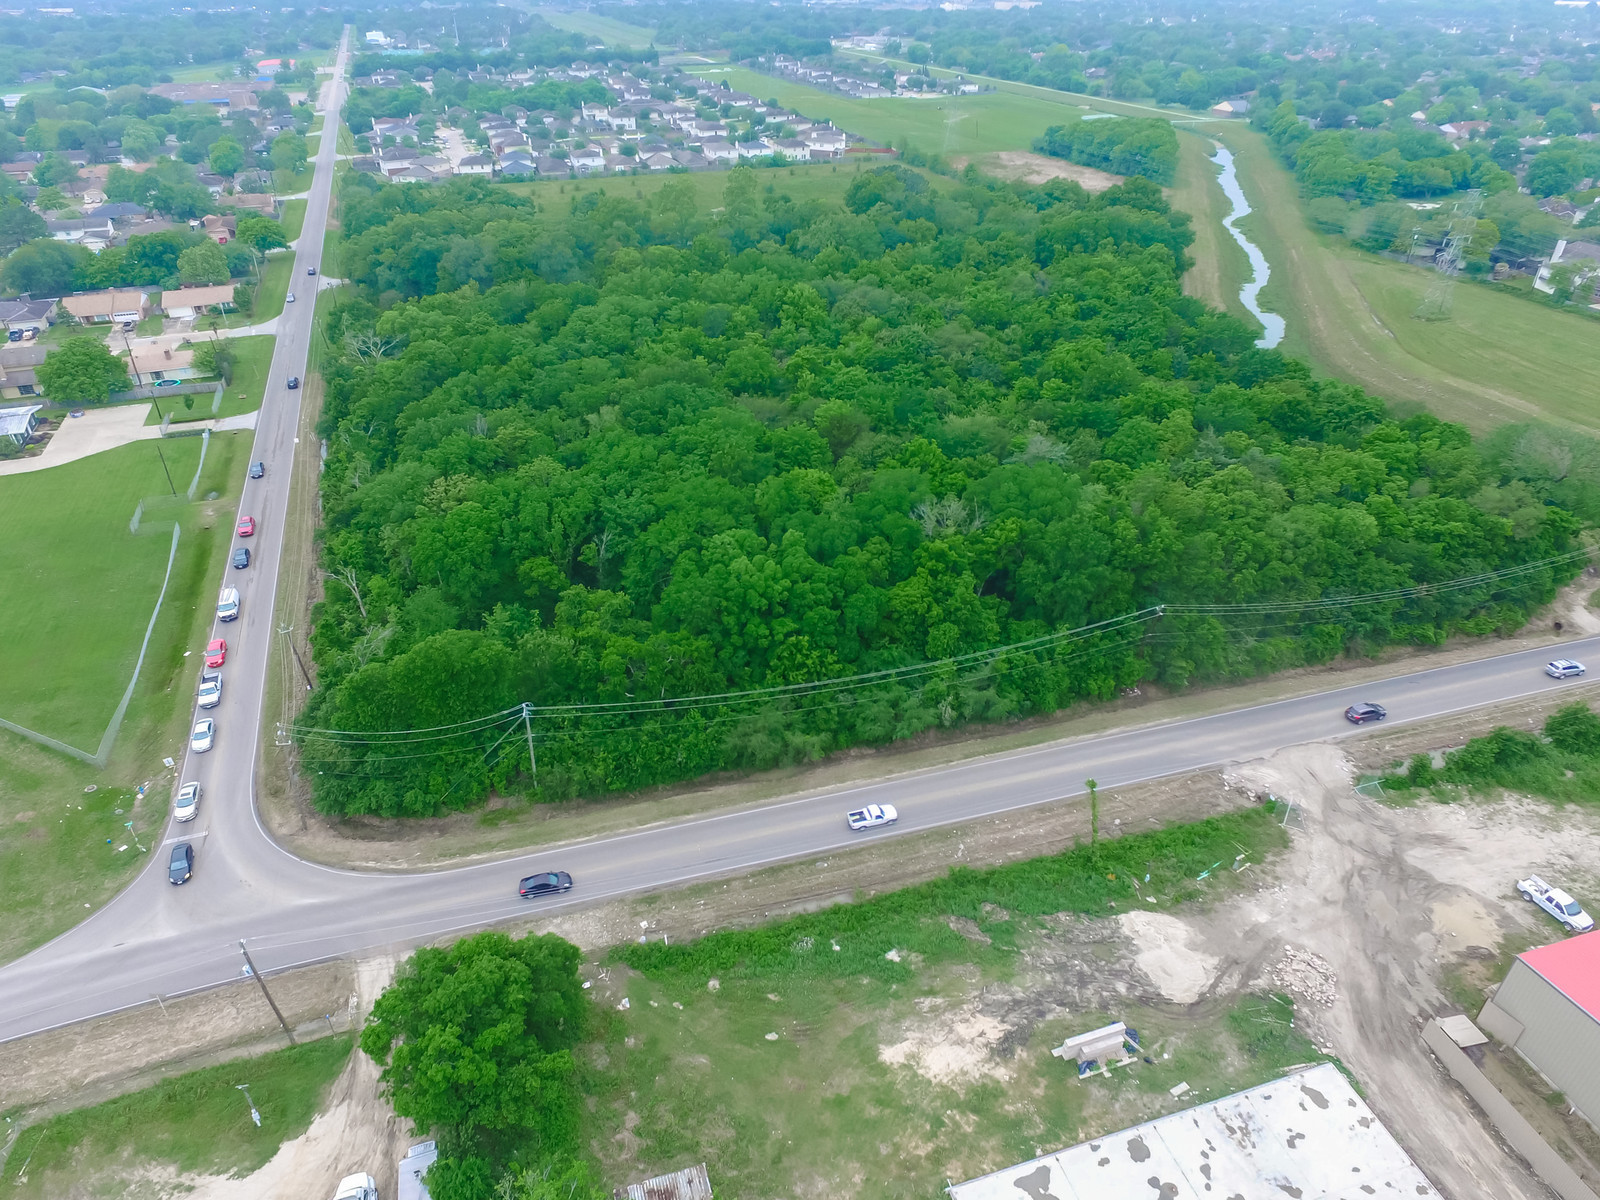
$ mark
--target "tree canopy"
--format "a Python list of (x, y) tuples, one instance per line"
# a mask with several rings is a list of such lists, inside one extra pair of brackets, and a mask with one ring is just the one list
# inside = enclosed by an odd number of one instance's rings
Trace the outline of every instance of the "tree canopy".
[(1113, 118), (1100, 120), (1081, 120), (1068, 125), (1050, 126), (1034, 147), (1043, 153), (1117, 174), (1142, 176), (1163, 184), (1172, 184), (1176, 172), (1178, 153), (1177, 136), (1170, 121), (1160, 118)]
[(113, 392), (128, 390), (129, 378), (125, 360), (113, 355), (102, 340), (96, 337), (76, 337), (50, 351), (37, 368), (37, 375), (42, 392), (57, 403), (106, 402)]
[[(351, 181), (340, 202), (353, 274), (367, 298), (334, 311), (327, 373), (324, 567), (333, 577), (315, 620), (319, 681), (299, 737), (318, 806), (331, 813), (426, 814), (531, 782), (526, 739), (486, 715), (530, 701), (543, 796), (646, 786), (728, 767), (762, 767), (959, 723), (1042, 712), (1153, 680), (1170, 687), (1326, 660), (1350, 650), (1513, 626), (1569, 569), (1541, 567), (1511, 582), (1340, 608), (1330, 598), (1437, 583), (1563, 553), (1578, 525), (1536, 480), (1483, 459), (1464, 430), (1424, 415), (1394, 420), (1380, 402), (1255, 345), (1249, 329), (1181, 294), (1188, 223), (1143, 179), (1092, 197), (1075, 185), (935, 181), (898, 167), (841, 180), (844, 202), (794, 202), (747, 168), (730, 173), (721, 212), (705, 216), (688, 181), (668, 183), (648, 204), (591, 191), (558, 215), (475, 180), (413, 190)], [(985, 652), (1178, 602), (1248, 606), (1235, 615), (1164, 617), (1158, 632), (1097, 635), (987, 659)], [(811, 693), (759, 692), (913, 667), (918, 674)], [(459, 723), (457, 734), (412, 747), (399, 732)], [(757, 699), (672, 706), (662, 701), (753, 690)], [(316, 730), (382, 732), (357, 739)]]

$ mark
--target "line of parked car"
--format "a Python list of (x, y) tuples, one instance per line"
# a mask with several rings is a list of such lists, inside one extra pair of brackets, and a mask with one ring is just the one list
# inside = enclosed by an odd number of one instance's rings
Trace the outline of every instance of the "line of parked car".
[[(215, 709), (220, 704), (223, 692), (222, 669), (227, 661), (228, 643), (224, 637), (210, 639), (205, 650), (196, 703), (199, 710)], [(172, 814), (175, 821), (185, 824), (196, 819), (202, 794), (202, 787), (196, 780), (182, 783), (175, 797)], [(179, 886), (192, 878), (195, 854), (192, 842), (180, 842), (174, 845), (169, 862), (169, 883)], [(190, 751), (195, 754), (208, 753), (215, 745), (216, 723), (211, 716), (198, 716), (191, 729)], [(237, 620), (242, 609), (239, 588), (229, 585), (221, 589), (215, 611), (216, 620), (227, 623)], [(238, 538), (253, 537), (257, 529), (256, 519), (251, 515), (240, 515), (234, 531)], [(250, 548), (241, 546), (234, 549), (230, 562), (234, 569), (245, 569), (251, 564)], [(247, 474), (250, 480), (260, 480), (265, 474), (264, 461), (250, 462)]]

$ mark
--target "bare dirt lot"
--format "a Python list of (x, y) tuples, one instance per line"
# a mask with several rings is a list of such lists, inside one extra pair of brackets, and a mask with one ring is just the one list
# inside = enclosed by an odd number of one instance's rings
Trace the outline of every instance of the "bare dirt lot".
[(1057, 178), (1074, 180), (1091, 193), (1102, 192), (1123, 182), (1125, 177), (1055, 158), (1023, 151), (999, 151), (972, 157), (958, 156), (951, 159), (951, 165), (960, 171), (970, 161), (976, 162), (980, 170), (1001, 179), (1038, 185)]

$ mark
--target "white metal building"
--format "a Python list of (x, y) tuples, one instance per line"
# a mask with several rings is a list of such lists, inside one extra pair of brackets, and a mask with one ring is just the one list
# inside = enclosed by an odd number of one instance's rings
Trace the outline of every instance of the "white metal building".
[(1527, 951), (1516, 958), (1508, 974), (1478, 1018), (1479, 1026), (1522, 1056), (1593, 1124), (1600, 1125), (1600, 934), (1599, 930)]
[(1366, 1196), (1422, 1198), (1439, 1194), (1333, 1064), (1322, 1065), (948, 1188), (952, 1200), (1110, 1200), (1211, 1200), (1239, 1196), (1257, 1200), (1287, 1196), (1316, 1200), (1365, 1200)]

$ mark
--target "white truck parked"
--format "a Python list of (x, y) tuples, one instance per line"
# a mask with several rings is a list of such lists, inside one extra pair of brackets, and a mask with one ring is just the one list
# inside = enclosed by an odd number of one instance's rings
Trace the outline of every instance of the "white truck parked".
[(423, 1180), (424, 1175), (437, 1159), (437, 1149), (435, 1141), (425, 1141), (410, 1147), (404, 1159), (399, 1163), (398, 1176), (398, 1200), (429, 1200), (429, 1192)]
[(378, 1192), (375, 1179), (369, 1174), (359, 1173), (345, 1176), (338, 1184), (333, 1200), (378, 1200)]
[(1560, 889), (1549, 886), (1540, 876), (1534, 875), (1518, 882), (1518, 890), (1527, 899), (1539, 906), (1573, 932), (1587, 932), (1594, 929), (1594, 921), (1572, 897)]

